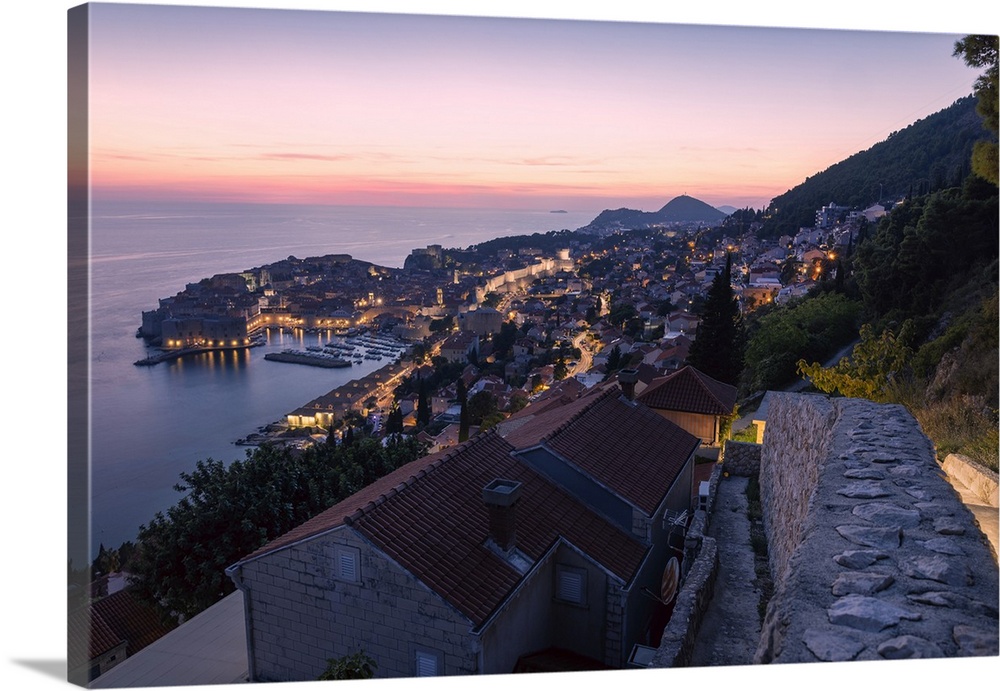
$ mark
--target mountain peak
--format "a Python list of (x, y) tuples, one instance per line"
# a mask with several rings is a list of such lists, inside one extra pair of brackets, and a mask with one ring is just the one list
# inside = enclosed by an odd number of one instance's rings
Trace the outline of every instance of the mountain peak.
[(685, 194), (676, 197), (663, 206), (657, 213), (661, 220), (665, 222), (712, 222), (722, 220), (727, 215), (704, 202)]

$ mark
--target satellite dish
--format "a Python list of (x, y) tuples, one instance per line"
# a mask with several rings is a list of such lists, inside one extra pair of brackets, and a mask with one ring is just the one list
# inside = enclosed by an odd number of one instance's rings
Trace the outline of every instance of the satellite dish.
[(672, 602), (676, 595), (679, 583), (680, 570), (679, 561), (675, 555), (668, 562), (665, 568), (661, 581), (661, 586), (660, 599), (665, 604)]

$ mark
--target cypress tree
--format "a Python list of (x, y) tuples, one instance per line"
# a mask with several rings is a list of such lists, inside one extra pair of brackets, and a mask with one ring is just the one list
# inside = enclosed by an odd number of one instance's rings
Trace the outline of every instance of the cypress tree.
[(458, 440), (460, 443), (469, 439), (469, 414), (467, 408), (467, 390), (463, 379), (459, 378), (456, 385), (457, 391), (457, 398), (460, 405), (460, 423)]
[(699, 325), (686, 362), (714, 379), (734, 385), (738, 383), (743, 367), (744, 328), (738, 304), (731, 285), (731, 255), (727, 254), (725, 269), (715, 277), (709, 291)]
[(417, 425), (427, 425), (430, 421), (430, 413), (428, 401), (427, 386), (424, 380), (420, 378), (418, 393), (417, 416)]

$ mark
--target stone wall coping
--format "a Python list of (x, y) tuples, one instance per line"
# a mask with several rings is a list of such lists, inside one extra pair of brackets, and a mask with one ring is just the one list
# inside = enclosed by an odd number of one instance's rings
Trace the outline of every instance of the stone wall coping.
[(944, 471), (957, 479), (963, 484), (974, 494), (992, 507), (1000, 507), (1000, 490), (998, 490), (998, 475), (967, 457), (959, 454), (948, 454), (941, 464)]
[[(847, 398), (828, 399), (785, 394), (772, 400), (760, 477), (769, 552), (788, 555), (775, 574), (775, 593), (769, 603), (754, 663), (904, 659), (927, 657), (997, 656), (998, 572), (988, 544), (971, 514), (947, 480), (932, 445), (910, 413), (901, 406)], [(952, 458), (949, 465), (972, 476), (971, 465)], [(768, 522), (768, 514), (787, 507), (793, 509)]]

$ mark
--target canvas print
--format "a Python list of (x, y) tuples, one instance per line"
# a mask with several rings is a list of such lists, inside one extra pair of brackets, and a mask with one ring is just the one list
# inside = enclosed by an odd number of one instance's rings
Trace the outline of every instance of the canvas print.
[(998, 657), (997, 36), (290, 10), (91, 3), (69, 10), (69, 330), (69, 495), (68, 672), (71, 683), (96, 688), (621, 670), (621, 680), (656, 669)]

